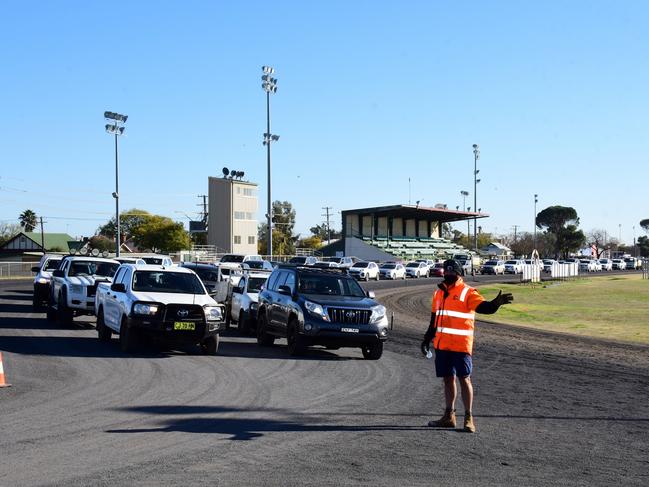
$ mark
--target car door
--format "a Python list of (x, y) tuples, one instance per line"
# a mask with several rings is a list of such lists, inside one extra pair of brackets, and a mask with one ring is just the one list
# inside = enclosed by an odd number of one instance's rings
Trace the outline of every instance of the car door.
[(278, 292), (277, 309), (277, 329), (282, 335), (286, 335), (286, 333), (289, 317), (291, 311), (296, 288), (296, 273), (288, 270), (286, 279), (283, 285), (290, 287), (290, 295), (280, 294)]
[(270, 291), (269, 314), (269, 325), (271, 329), (279, 329), (279, 322), (281, 314), (280, 309), (287, 301), (287, 296), (279, 293), (279, 287), (283, 285), (288, 277), (289, 271), (284, 270), (279, 273), (278, 277), (274, 283), (273, 287)]
[[(103, 305), (104, 320), (107, 326), (108, 326), (116, 330), (119, 311), (119, 306), (117, 293), (110, 288), (111, 284), (107, 283), (109, 287), (105, 294), (105, 297)], [(119, 268), (113, 280), (113, 283), (121, 283), (127, 268)]]
[(240, 320), (239, 319), (240, 311), (241, 307), (243, 294), (241, 293), (245, 291), (247, 281), (247, 277), (243, 276), (240, 280), (237, 286), (233, 289), (231, 299), (231, 318), (236, 321)]

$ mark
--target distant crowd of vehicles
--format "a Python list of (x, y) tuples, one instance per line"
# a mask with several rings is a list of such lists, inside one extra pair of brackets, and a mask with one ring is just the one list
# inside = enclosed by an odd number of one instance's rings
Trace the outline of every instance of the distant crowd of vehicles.
[(578, 268), (580, 272), (596, 272), (618, 270), (637, 270), (642, 268), (642, 260), (634, 257), (628, 257), (623, 259), (611, 259), (607, 258), (597, 259), (587, 259), (569, 258), (564, 260), (544, 259), (540, 259), (536, 261), (528, 259), (497, 260), (493, 259), (485, 261), (479, 268), (480, 274), (522, 274), (524, 265), (537, 265), (542, 266), (541, 271), (548, 273), (551, 272), (553, 264), (575, 264)]

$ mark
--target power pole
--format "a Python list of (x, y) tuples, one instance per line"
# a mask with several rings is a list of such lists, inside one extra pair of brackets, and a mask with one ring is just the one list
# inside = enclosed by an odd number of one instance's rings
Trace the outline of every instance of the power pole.
[(513, 225), (512, 227), (514, 230), (514, 242), (518, 241), (517, 240), (517, 229), (521, 226), (519, 225)]
[(40, 219), (41, 237), (41, 241), (43, 252), (44, 256), (46, 252), (46, 251), (44, 243), (44, 235), (43, 218), (41, 215)]
[(329, 246), (331, 238), (330, 223), (330, 210), (334, 207), (330, 207), (326, 206), (321, 208), (326, 211), (326, 213), (321, 215), (322, 216), (326, 216), (327, 237), (327, 243)]
[(203, 202), (198, 204), (197, 206), (201, 206), (203, 207), (202, 216), (202, 222), (207, 223), (208, 212), (207, 207), (207, 195), (197, 195), (198, 198), (202, 198)]

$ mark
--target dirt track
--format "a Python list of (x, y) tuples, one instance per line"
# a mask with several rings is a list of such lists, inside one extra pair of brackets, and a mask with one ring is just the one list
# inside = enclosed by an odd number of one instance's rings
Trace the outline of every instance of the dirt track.
[(562, 336), (499, 325), (479, 324), (475, 357), (476, 417), (478, 432), (474, 435), (425, 428), (428, 419), (442, 410), (441, 387), (433, 375), (433, 364), (420, 356), (418, 345), (429, 317), (430, 286), (376, 292), (395, 315), (395, 330), (383, 358), (377, 362), (363, 361), (358, 350), (343, 350), (333, 353), (315, 350), (300, 359), (288, 359), (283, 344), (260, 350), (248, 337), (225, 336), (218, 357), (204, 357), (155, 350), (139, 356), (124, 356), (116, 344), (99, 344), (91, 320), (80, 320), (87, 324), (63, 330), (30, 311), (28, 285), (0, 283), (0, 349), (5, 352), (5, 370), (14, 388), (1, 390), (0, 485), (468, 485), (648, 485), (649, 479), (649, 348)]

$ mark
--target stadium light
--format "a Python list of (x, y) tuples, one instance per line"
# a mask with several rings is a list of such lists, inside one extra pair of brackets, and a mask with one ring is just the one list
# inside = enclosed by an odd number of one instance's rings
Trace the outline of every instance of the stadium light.
[(537, 227), (536, 222), (537, 212), (538, 194), (534, 194), (534, 220), (533, 235), (533, 239), (534, 249), (536, 249), (536, 231)]
[[(480, 156), (479, 144), (473, 144), (474, 164), (474, 203), (473, 207), (477, 209), (477, 185), (480, 180), (477, 179), (477, 175), (479, 171), (477, 168), (477, 161)], [(474, 250), (477, 251), (477, 216), (474, 216)]]
[(126, 123), (128, 116), (113, 112), (105, 111), (103, 118), (114, 121), (105, 125), (106, 132), (115, 136), (115, 192), (111, 193), (115, 200), (116, 210), (116, 257), (120, 257), (121, 237), (119, 206), (119, 168), (118, 145), (118, 136), (123, 136), (125, 128), (122, 124)]
[(270, 111), (270, 93), (277, 93), (277, 79), (271, 76), (275, 70), (269, 66), (262, 66), (262, 88), (266, 93), (267, 130), (264, 134), (263, 143), (267, 149), (267, 179), (268, 183), (267, 190), (267, 253), (272, 257), (272, 218), (271, 185), (271, 142), (275, 142), (279, 140), (279, 136), (271, 134)]

